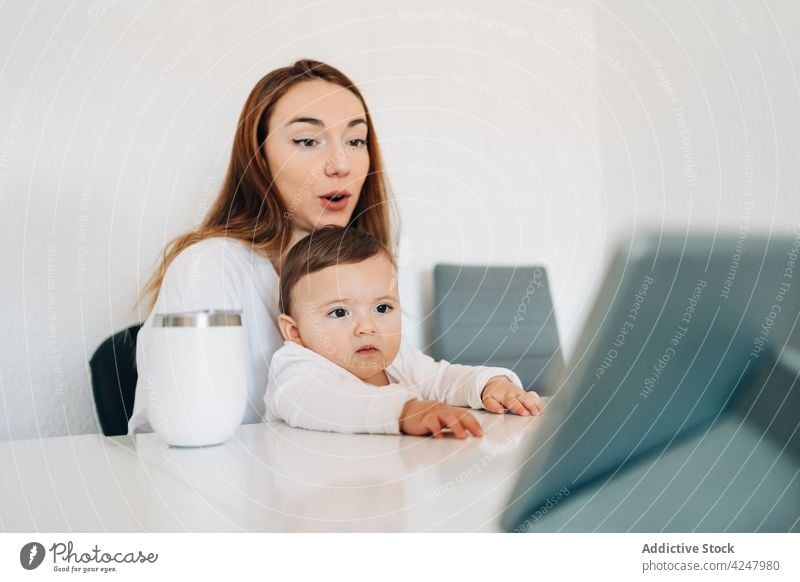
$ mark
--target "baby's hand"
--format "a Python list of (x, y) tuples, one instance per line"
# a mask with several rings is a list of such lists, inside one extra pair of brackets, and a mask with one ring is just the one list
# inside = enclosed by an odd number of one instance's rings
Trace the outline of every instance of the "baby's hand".
[(444, 428), (449, 428), (455, 437), (460, 439), (467, 438), (467, 431), (476, 437), (482, 436), (482, 428), (477, 419), (465, 409), (454, 407), (435, 401), (410, 400), (405, 405), (402, 410), (399, 422), (401, 432), (410, 435), (422, 436), (431, 434), (436, 438), (442, 437)]
[(530, 414), (535, 415), (542, 414), (543, 406), (539, 396), (536, 392), (525, 392), (504, 376), (496, 376), (488, 381), (482, 392), (482, 401), (485, 408), (492, 413), (502, 414), (507, 409), (519, 415), (526, 416)]

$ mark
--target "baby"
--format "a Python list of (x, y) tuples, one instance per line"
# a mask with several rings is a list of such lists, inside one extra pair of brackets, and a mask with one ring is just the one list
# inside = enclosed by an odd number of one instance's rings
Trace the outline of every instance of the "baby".
[(502, 413), (508, 410), (523, 416), (540, 414), (543, 406), (537, 393), (524, 391), (516, 374), (504, 368), (457, 365), (435, 360), (401, 341), (401, 313), (396, 270), (390, 251), (371, 235), (356, 228), (325, 227), (305, 237), (292, 248), (283, 262), (280, 283), (280, 315), (278, 321), (285, 344), (272, 357), (265, 399), (267, 421), (281, 419), (291, 426), (309, 429), (353, 433), (380, 433), (442, 436), (446, 430), (458, 438), (482, 435), (481, 423), (462, 406)]

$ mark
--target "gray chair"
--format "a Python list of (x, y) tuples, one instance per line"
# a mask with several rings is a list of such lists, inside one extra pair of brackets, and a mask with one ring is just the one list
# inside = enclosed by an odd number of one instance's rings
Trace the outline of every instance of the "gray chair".
[(526, 389), (548, 394), (554, 390), (548, 383), (548, 379), (559, 377), (565, 369), (545, 267), (535, 266), (512, 267), (437, 265), (434, 269), (434, 336), (432, 344), (432, 357), (460, 364), (501, 366), (511, 369), (517, 373)]

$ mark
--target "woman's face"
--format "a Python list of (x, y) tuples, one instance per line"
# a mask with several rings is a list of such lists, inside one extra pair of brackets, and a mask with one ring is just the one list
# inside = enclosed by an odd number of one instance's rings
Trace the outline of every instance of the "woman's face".
[(266, 143), (264, 147), (268, 164), (280, 196), (294, 225), (292, 244), (317, 228), (329, 225), (346, 226), (358, 201), (361, 190), (369, 170), (370, 161), (367, 147), (368, 129), (364, 107), (355, 95), (341, 86), (322, 80), (310, 80), (295, 85), (276, 103), (270, 118)]

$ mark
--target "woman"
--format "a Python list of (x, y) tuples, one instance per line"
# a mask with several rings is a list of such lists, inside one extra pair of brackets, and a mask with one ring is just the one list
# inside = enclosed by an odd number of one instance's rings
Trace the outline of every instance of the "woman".
[(150, 313), (137, 338), (137, 364), (139, 375), (133, 414), (129, 422), (129, 431), (150, 429), (146, 404), (148, 385), (147, 360), (154, 313), (219, 309), (242, 310), (249, 359), (248, 404), (243, 423), (259, 422), (264, 412), (263, 398), (267, 383), (267, 370), (272, 355), (283, 343), (278, 326), (278, 283), (282, 259), (294, 243), (315, 229), (326, 225), (351, 226), (364, 229), (392, 248), (388, 190), (384, 180), (382, 160), (370, 115), (360, 91), (344, 74), (327, 64), (305, 59), (270, 73), (257, 82), (245, 103), (235, 135), (229, 168), (217, 199), (198, 229), (178, 237), (166, 247), (161, 263), (142, 292)]

